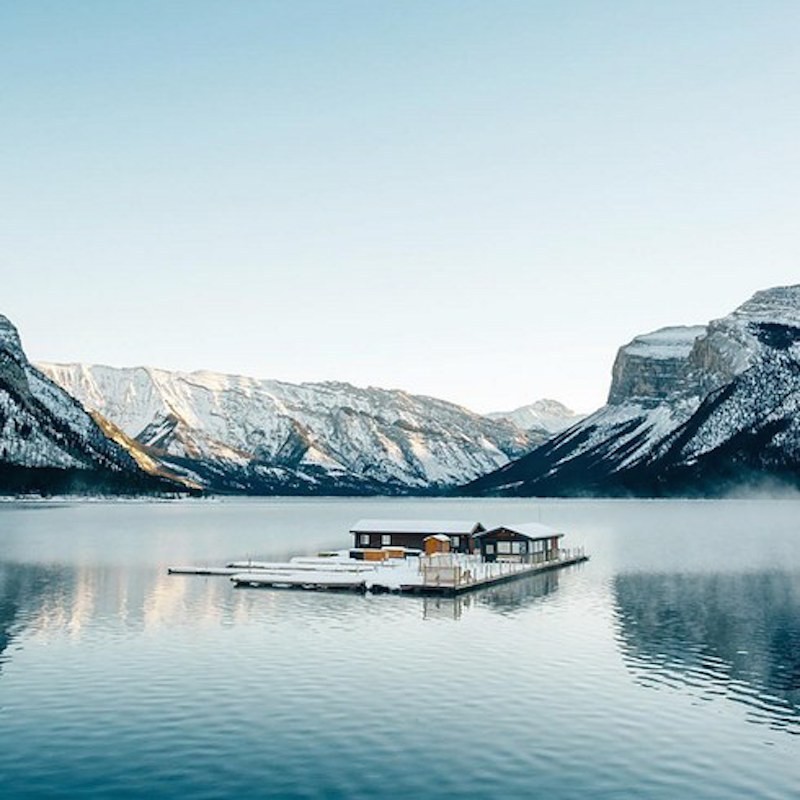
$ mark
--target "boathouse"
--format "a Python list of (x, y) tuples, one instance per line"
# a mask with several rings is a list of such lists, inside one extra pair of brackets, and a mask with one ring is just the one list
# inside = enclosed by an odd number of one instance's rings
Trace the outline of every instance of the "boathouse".
[(518, 525), (502, 526), (476, 533), (474, 539), (484, 561), (489, 562), (495, 561), (537, 563), (559, 559), (560, 540), (563, 535), (554, 529), (540, 523), (527, 523)]
[(426, 551), (426, 539), (433, 537), (440, 537), (432, 541), (439, 541), (437, 549), (444, 550), (443, 536), (449, 540), (449, 552), (472, 553), (475, 548), (475, 536), (486, 529), (479, 522), (459, 520), (444, 521), (440, 520), (394, 520), (362, 519), (353, 525), (350, 531), (354, 538), (352, 543), (356, 549), (405, 548)]

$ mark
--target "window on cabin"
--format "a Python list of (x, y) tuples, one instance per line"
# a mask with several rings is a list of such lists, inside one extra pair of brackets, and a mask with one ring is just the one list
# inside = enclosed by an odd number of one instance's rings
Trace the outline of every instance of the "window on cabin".
[(513, 541), (511, 544), (511, 553), (517, 555), (521, 553), (521, 542), (517, 541)]
[(382, 534), (381, 537), (381, 542), (382, 546), (386, 546), (391, 545), (391, 535), (389, 534)]
[(361, 535), (360, 533), (359, 541), (362, 546), (369, 546), (370, 541), (370, 537), (369, 534), (363, 533)]
[(494, 555), (495, 550), (494, 545), (495, 544), (487, 543), (485, 547), (485, 551), (487, 555)]
[(507, 541), (497, 541), (497, 550), (498, 554), (511, 554), (511, 542)]
[(459, 547), (460, 545), (460, 537), (458, 536), (452, 536), (451, 539), (452, 546), (454, 549)]

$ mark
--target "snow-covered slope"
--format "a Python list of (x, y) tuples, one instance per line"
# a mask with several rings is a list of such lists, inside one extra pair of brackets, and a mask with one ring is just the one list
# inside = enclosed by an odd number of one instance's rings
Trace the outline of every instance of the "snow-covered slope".
[(145, 474), (128, 451), (107, 437), (95, 421), (76, 400), (29, 363), (22, 348), (18, 332), (6, 317), (0, 315), (0, 491), (57, 491), (105, 489), (120, 491), (139, 489), (168, 488), (164, 483)]
[(507, 420), (522, 430), (539, 431), (551, 435), (564, 430), (585, 418), (586, 414), (577, 414), (556, 400), (548, 399), (541, 399), (531, 404), (520, 407), (511, 411), (501, 412), (492, 412), (487, 415), (490, 419)]
[(296, 384), (206, 372), (182, 373), (143, 368), (120, 369), (103, 366), (40, 364), (42, 370), (90, 409), (98, 411), (168, 465), (216, 490), (258, 492), (361, 492), (422, 490), (459, 484), (494, 469), (527, 452), (544, 440), (544, 434), (519, 430), (509, 422), (491, 420), (444, 401), (393, 390), (359, 388), (340, 382)]
[(762, 484), (767, 481), (799, 485), (800, 473), (800, 285), (761, 291), (731, 314), (702, 327), (668, 328), (638, 337), (620, 349), (614, 367), (608, 405), (521, 459), (468, 486), (469, 493), (542, 494), (717, 494), (745, 484)]

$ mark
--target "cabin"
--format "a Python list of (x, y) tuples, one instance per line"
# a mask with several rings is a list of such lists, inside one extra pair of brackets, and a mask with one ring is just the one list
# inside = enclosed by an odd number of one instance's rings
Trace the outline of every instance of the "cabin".
[(474, 538), (483, 560), (487, 562), (514, 562), (537, 563), (559, 559), (560, 539), (565, 535), (541, 523), (527, 523), (518, 525), (501, 526), (477, 533)]
[[(354, 537), (353, 544), (355, 550), (373, 549), (402, 548), (428, 552), (428, 548), (435, 548), (434, 552), (474, 553), (475, 549), (475, 536), (486, 529), (479, 522), (459, 520), (444, 521), (440, 520), (393, 520), (361, 519), (349, 530)], [(437, 544), (428, 544), (427, 539)]]

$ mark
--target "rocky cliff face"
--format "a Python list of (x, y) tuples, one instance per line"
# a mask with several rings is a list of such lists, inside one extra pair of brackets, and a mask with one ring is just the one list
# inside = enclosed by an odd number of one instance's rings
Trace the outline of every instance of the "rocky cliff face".
[(358, 388), (341, 382), (294, 384), (207, 372), (179, 373), (144, 368), (118, 369), (102, 366), (41, 364), (40, 369), (89, 408), (100, 413), (167, 466), (213, 490), (260, 493), (410, 492), (451, 486), (479, 476), (529, 451), (547, 437), (543, 431), (521, 431), (509, 422), (490, 420), (451, 403), (394, 390)]
[(467, 492), (531, 495), (598, 494), (668, 495), (673, 494), (718, 494), (755, 485), (800, 485), (800, 286), (775, 288), (759, 293), (728, 316), (703, 327), (665, 329), (638, 337), (620, 350), (615, 363), (609, 401), (605, 407), (521, 459), (469, 485)]
[(692, 368), (689, 357), (696, 342), (707, 330), (704, 326), (664, 328), (651, 333), (638, 336), (619, 350), (612, 369), (612, 382), (608, 399), (608, 405), (620, 406), (635, 399), (644, 405), (657, 405), (670, 395), (694, 395)]
[(0, 316), (0, 492), (46, 491), (55, 492), (78, 490), (93, 491), (147, 491), (157, 489), (176, 489), (176, 485), (146, 473), (127, 450), (108, 438), (80, 404), (28, 362), (16, 330), (6, 317)]

